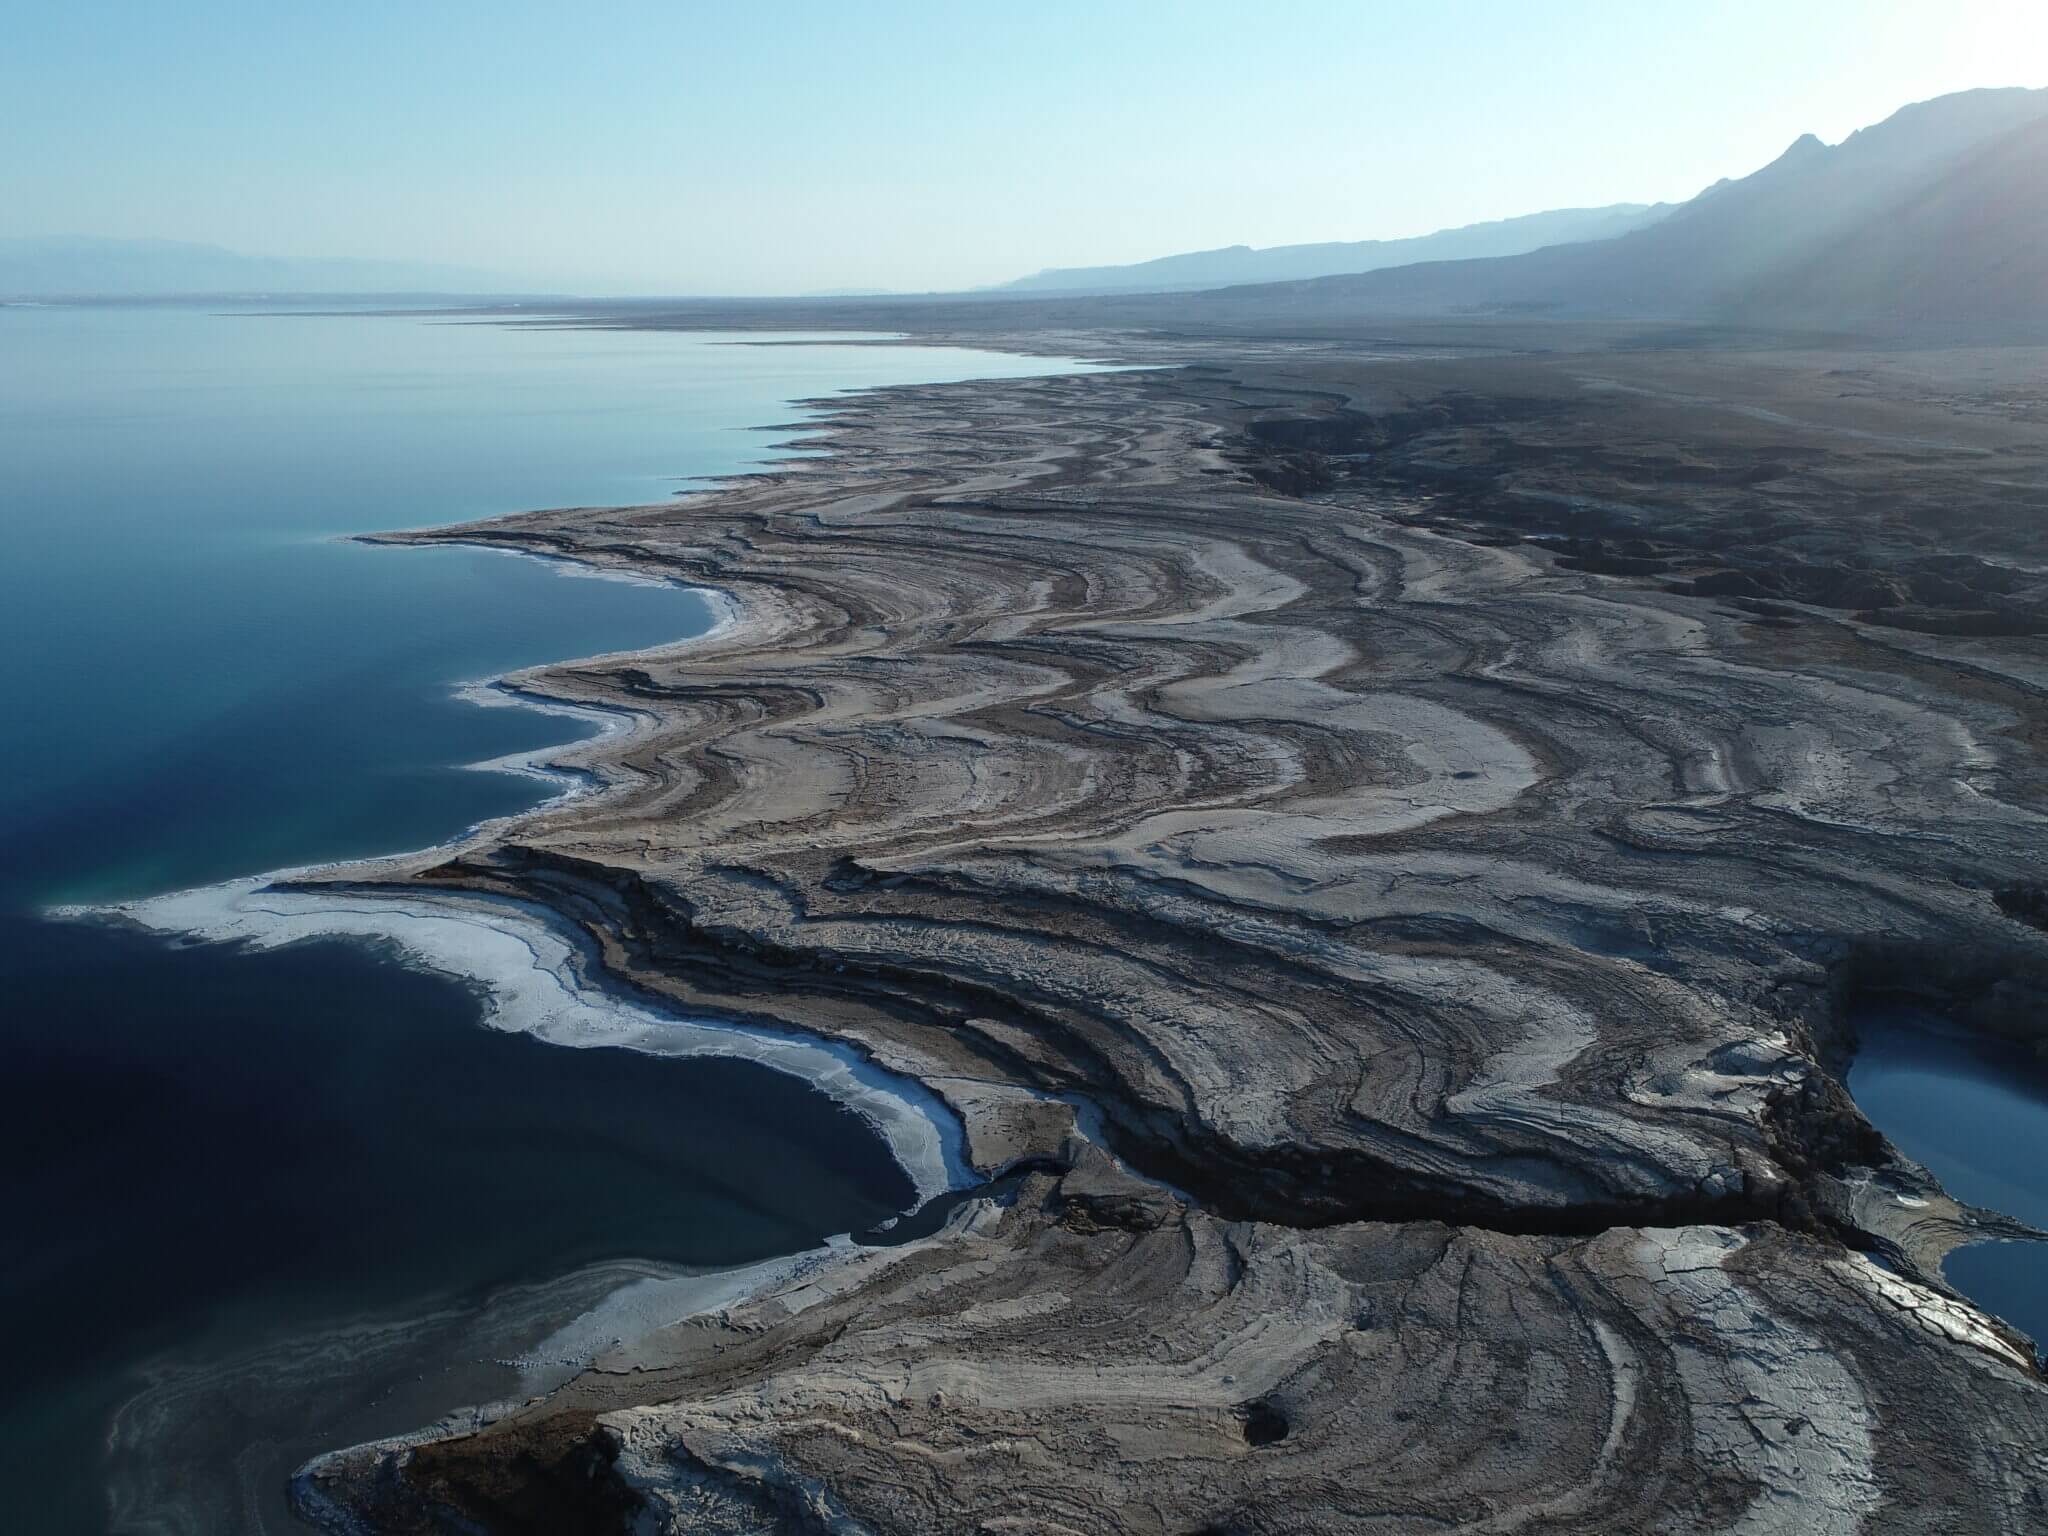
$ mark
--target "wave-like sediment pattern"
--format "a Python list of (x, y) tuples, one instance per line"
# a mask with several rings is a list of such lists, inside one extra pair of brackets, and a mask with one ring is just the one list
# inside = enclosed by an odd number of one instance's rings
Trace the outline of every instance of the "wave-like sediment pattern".
[(1232, 369), (893, 390), (831, 406), (832, 454), (674, 506), (544, 513), (441, 534), (704, 584), (731, 596), (737, 622), (687, 649), (525, 673), (518, 686), (646, 721), (580, 758), (601, 791), (373, 872), (381, 903), (486, 898), (547, 910), (612, 979), (689, 1014), (805, 1028), (931, 1090), (961, 1119), (964, 1163), (1024, 1175), (1008, 1201), (974, 1202), (934, 1238), (844, 1259), (630, 1348), (473, 1438), (327, 1459), (308, 1498), (400, 1525), (428, 1497), (466, 1510), (539, 1467), (602, 1464), (602, 1495), (676, 1530), (1311, 1531), (1574, 1528), (1704, 1531), (2018, 1528), (2048, 1448), (2048, 1399), (2020, 1343), (1942, 1290), (1924, 1264), (1959, 1229), (1952, 1209), (1897, 1204), (1917, 1175), (1889, 1164), (1818, 1062), (1849, 968), (1920, 954), (2044, 975), (2042, 937), (2000, 913), (1989, 892), (2048, 852), (2048, 821), (1987, 769), (2011, 741), (2008, 703), (1837, 647), (1801, 652), (1709, 602), (1566, 570), (1536, 551), (1419, 528), (1393, 488), (1309, 501), (1263, 489), (1240, 462), (1253, 417), (1334, 397), (1286, 348), (1243, 348)]

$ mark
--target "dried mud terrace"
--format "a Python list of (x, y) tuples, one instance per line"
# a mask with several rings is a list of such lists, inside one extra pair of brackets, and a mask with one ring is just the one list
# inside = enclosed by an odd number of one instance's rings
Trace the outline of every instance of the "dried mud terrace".
[[(1448, 387), (1425, 364), (1220, 343), (1201, 368), (883, 391), (832, 405), (822, 458), (666, 506), (543, 513), (414, 537), (477, 540), (703, 582), (732, 594), (740, 621), (708, 642), (521, 677), (546, 695), (639, 711), (642, 725), (586, 759), (606, 790), (381, 873), (383, 884), (536, 901), (587, 931), (610, 978), (685, 1007), (817, 1029), (929, 1084), (961, 1113), (976, 1166), (1014, 1174), (1004, 1198), (967, 1201), (935, 1237), (854, 1255), (783, 1290), (667, 1330), (472, 1436), (330, 1457), (303, 1484), (306, 1504), (338, 1529), (992, 1532), (2010, 1531), (2048, 1523), (2048, 1395), (2021, 1342), (1944, 1291), (1933, 1267), (1963, 1215), (1865, 1126), (1827, 1072), (1854, 987), (1911, 982), (1993, 1023), (2032, 1017), (2048, 941), (1998, 903), (2048, 852), (2038, 795), (2039, 641), (1907, 635), (1828, 609), (1759, 615), (1655, 581), (1567, 568), (1554, 549), (1463, 520), (1486, 499), (1466, 478), (1449, 510), (1398, 453), (1383, 473), (1311, 422), (1396, 421)], [(1765, 434), (1854, 458), (1865, 440), (1791, 417)], [(1935, 454), (1926, 488), (1984, 465)]]

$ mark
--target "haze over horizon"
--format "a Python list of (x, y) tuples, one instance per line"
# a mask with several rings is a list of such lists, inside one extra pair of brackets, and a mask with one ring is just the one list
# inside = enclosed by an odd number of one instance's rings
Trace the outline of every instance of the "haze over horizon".
[(1808, 131), (1831, 143), (1911, 102), (1979, 86), (2048, 84), (2048, 11), (2027, 3), (1823, 0), (1790, 13), (1749, 0), (1682, 17), (1592, 0), (1531, 12), (1499, 2), (1422, 16), (1373, 16), (1333, 3), (1292, 5), (1289, 27), (1254, 27), (1219, 2), (1024, 17), (896, 5), (855, 15), (807, 3), (748, 18), (689, 18), (647, 3), (615, 5), (566, 36), (554, 11), (451, 6), (428, 16), (381, 2), (318, 16), (205, 0), (172, 14), (128, 3), (27, 17), (0, 65), (13, 156), (0, 178), (1, 236), (80, 235), (196, 241), (272, 258), (400, 261), (496, 271), (514, 283), (592, 293), (777, 294), (853, 288), (936, 291), (999, 283), (1045, 268), (1123, 263), (1218, 246), (1397, 238), (1550, 208), (1684, 200), (1716, 180), (1755, 171)]

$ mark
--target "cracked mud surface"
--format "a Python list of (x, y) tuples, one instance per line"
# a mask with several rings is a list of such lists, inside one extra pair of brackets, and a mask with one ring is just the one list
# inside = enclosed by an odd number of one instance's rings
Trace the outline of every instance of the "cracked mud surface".
[(1993, 354), (1392, 360), (1321, 347), (1125, 345), (1135, 361), (1209, 359), (1193, 368), (882, 391), (833, 404), (819, 459), (661, 507), (553, 511), (436, 533), (698, 581), (731, 595), (739, 622), (685, 648), (522, 674), (543, 694), (639, 712), (636, 730), (581, 754), (606, 790), (375, 873), (380, 882), (520, 897), (584, 928), (613, 979), (693, 1010), (803, 1025), (927, 1083), (961, 1115), (977, 1167), (1026, 1171), (1004, 1200), (968, 1201), (938, 1235), (848, 1259), (718, 1315), (683, 1322), (471, 1437), (330, 1457), (306, 1486), (335, 1528), (905, 1532), (2006, 1531), (2048, 1525), (2048, 1396), (2024, 1342), (1944, 1289), (1937, 1266), (1967, 1216), (1869, 1130), (1834, 1082), (1849, 990), (1907, 988), (1984, 1027), (2030, 1036), (2048, 978), (2048, 937), (2032, 919), (2048, 835), (2039, 747), (2047, 650), (2031, 620), (2048, 561), (2021, 506), (2048, 486), (2048, 418)]

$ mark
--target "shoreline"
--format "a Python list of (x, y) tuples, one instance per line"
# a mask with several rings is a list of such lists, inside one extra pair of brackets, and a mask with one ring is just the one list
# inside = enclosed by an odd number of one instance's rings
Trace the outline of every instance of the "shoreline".
[[(534, 682), (565, 669), (674, 657), (725, 643), (763, 618), (725, 590), (585, 559), (478, 540), (466, 547), (538, 562), (553, 575), (685, 591), (680, 615), (702, 631), (648, 646), (549, 655), (544, 660), (449, 685), (455, 697), (471, 707), (521, 707), (575, 722), (576, 736), (449, 767), (516, 775), (547, 785), (546, 798), (505, 815), (483, 818), (419, 846), (357, 858), (289, 865), (213, 884), (117, 901), (60, 901), (41, 906), (40, 916), (57, 921), (119, 922), (187, 941), (257, 949), (332, 938), (397, 952), (410, 969), (453, 978), (480, 996), (484, 1027), (526, 1033), (551, 1045), (625, 1047), (649, 1055), (725, 1058), (793, 1077), (855, 1115), (905, 1174), (915, 1194), (877, 1232), (948, 1194), (983, 1182), (966, 1155), (960, 1121), (940, 1095), (881, 1066), (853, 1044), (810, 1034), (797, 1022), (783, 1029), (678, 1011), (626, 985), (605, 987), (582, 935), (541, 905), (454, 895), (413, 900), (345, 885), (393, 864), (449, 857), (522, 821), (597, 801), (618, 782), (609, 767), (650, 729), (655, 715), (620, 703), (566, 697)], [(642, 1331), (665, 1325), (714, 1301), (841, 1262), (847, 1234), (772, 1264), (629, 1286), (633, 1296), (607, 1295), (598, 1307), (566, 1314), (540, 1343), (557, 1366), (582, 1364), (584, 1356), (564, 1356), (574, 1329), (632, 1310)], [(409, 546), (408, 533), (444, 538), (452, 523), (419, 528), (308, 534), (293, 542)], [(787, 436), (810, 425), (783, 421), (760, 429)], [(814, 414), (798, 401), (781, 414)], [(828, 1229), (830, 1210), (805, 1236)], [(779, 459), (750, 472), (776, 474)], [(807, 1113), (839, 1117), (818, 1102)], [(876, 1219), (865, 1206), (857, 1226)]]
[(503, 827), (605, 794), (610, 781), (586, 759), (604, 748), (615, 751), (655, 723), (651, 712), (560, 697), (535, 684), (535, 675), (618, 659), (655, 660), (742, 635), (754, 616), (730, 593), (561, 555), (442, 538), (440, 527), (348, 536), (352, 541), (408, 549), (417, 535), (543, 563), (570, 577), (676, 587), (696, 594), (715, 615), (704, 632), (658, 646), (550, 661), (454, 685), (453, 696), (476, 708), (518, 708), (593, 724), (590, 734), (460, 766), (466, 770), (526, 776), (554, 786), (557, 792), (535, 806), (477, 823), (427, 847), (270, 871), (179, 891), (115, 902), (54, 905), (43, 910), (53, 920), (116, 922), (201, 942), (271, 948), (333, 937), (389, 946), (416, 968), (470, 985), (483, 1001), (482, 1025), (570, 1047), (612, 1045), (668, 1057), (716, 1056), (749, 1061), (803, 1080), (870, 1124), (910, 1179), (918, 1199), (905, 1216), (936, 1197), (983, 1182), (985, 1175), (968, 1161), (958, 1118), (932, 1090), (798, 1024), (778, 1030), (736, 1021), (687, 1017), (603, 985), (588, 975), (588, 947), (546, 906), (473, 894), (388, 894), (351, 880), (402, 863), (455, 854)]
[[(333, 939), (387, 949), (412, 968), (461, 982), (478, 997), (480, 1027), (524, 1034), (560, 1048), (620, 1048), (671, 1058), (714, 1057), (745, 1062), (798, 1079), (863, 1121), (910, 1180), (915, 1199), (891, 1222), (912, 1216), (943, 1196), (983, 1185), (988, 1178), (968, 1161), (958, 1114), (926, 1086), (882, 1067), (848, 1044), (786, 1028), (685, 1016), (596, 980), (587, 941), (542, 905), (459, 893), (398, 896), (345, 883), (352, 872), (373, 872), (390, 862), (453, 853), (520, 819), (603, 795), (609, 782), (589, 755), (623, 746), (653, 722), (648, 712), (561, 699), (521, 680), (530, 672), (609, 658), (666, 655), (740, 630), (746, 611), (727, 594), (693, 586), (717, 615), (705, 633), (657, 647), (547, 663), (455, 685), (454, 696), (475, 708), (518, 708), (591, 724), (593, 733), (461, 766), (534, 778), (556, 791), (538, 805), (471, 825), (438, 844), (397, 854), (296, 867), (121, 902), (55, 905), (40, 913), (52, 921), (124, 924), (187, 942), (266, 949)], [(515, 1359), (494, 1362), (518, 1372), (516, 1389), (489, 1401), (448, 1402), (434, 1420), (368, 1445), (390, 1450), (480, 1429), (589, 1366), (605, 1352), (631, 1347), (661, 1329), (797, 1282), (814, 1283), (859, 1255), (887, 1253), (846, 1232), (814, 1248), (729, 1269), (688, 1270), (666, 1265), (611, 1286), (594, 1302), (562, 1314)], [(332, 1448), (293, 1472), (291, 1497), (310, 1519), (321, 1465), (366, 1449), (363, 1445)], [(542, 1307), (550, 1294), (581, 1291), (599, 1266), (534, 1281), (524, 1289)], [(591, 579), (637, 579), (567, 559), (500, 550)], [(116, 1420), (136, 1412), (160, 1387), (155, 1381), (122, 1404)], [(416, 1323), (407, 1316), (384, 1325), (401, 1333)], [(215, 1368), (230, 1372), (248, 1367), (239, 1357)], [(608, 1265), (644, 1266), (628, 1254)]]
[(750, 1061), (801, 1079), (866, 1120), (890, 1149), (924, 1202), (980, 1181), (965, 1155), (957, 1121), (931, 1091), (890, 1074), (847, 1046), (809, 1037), (797, 1026), (781, 1033), (734, 1022), (685, 1018), (596, 984), (587, 973), (589, 955), (553, 913), (535, 904), (471, 894), (421, 892), (400, 896), (374, 886), (352, 886), (339, 879), (352, 865), (278, 872), (135, 901), (50, 911), (61, 920), (116, 922), (198, 942), (266, 949), (331, 938), (386, 945), (418, 969), (473, 985), (484, 1001), (483, 1026), (569, 1048), (615, 1046), (659, 1056), (714, 1056)]
[[(119, 921), (152, 931), (265, 948), (335, 936), (391, 945), (421, 970), (478, 986), (487, 1000), (484, 1024), (565, 1045), (622, 1044), (651, 1054), (752, 1060), (810, 1083), (873, 1125), (918, 1190), (918, 1204), (984, 1180), (964, 1157), (957, 1119), (930, 1090), (796, 1024), (779, 1031), (733, 1021), (686, 1018), (605, 990), (568, 959), (582, 949), (553, 912), (537, 903), (495, 902), (483, 897), (380, 897), (371, 886), (352, 886), (351, 877), (458, 852), (502, 828), (606, 793), (611, 781), (583, 760), (601, 748), (618, 748), (655, 723), (651, 711), (552, 694), (534, 680), (545, 674), (625, 659), (654, 662), (737, 637), (765, 621), (730, 592), (590, 557), (460, 537), (472, 521), (324, 536), (381, 548), (462, 547), (539, 563), (565, 577), (680, 590), (699, 598), (714, 616), (703, 632), (651, 646), (548, 660), (453, 684), (452, 696), (475, 708), (518, 708), (593, 725), (591, 734), (460, 765), (464, 771), (505, 773), (551, 784), (557, 791), (536, 805), (480, 821), (423, 847), (265, 871), (204, 886), (109, 902), (61, 903), (41, 909), (53, 921)], [(465, 911), (475, 927), (507, 937), (515, 910), (534, 926), (517, 946), (554, 979), (562, 1001), (551, 1009), (536, 997), (506, 950), (488, 970), (463, 945), (426, 941), (422, 922), (446, 921)], [(593, 1016), (585, 1038), (568, 1038), (550, 1024), (565, 1004)], [(806, 459), (791, 457), (713, 479), (727, 484), (772, 476)], [(651, 1043), (665, 1026), (683, 1032), (675, 1041)], [(906, 1116), (926, 1120), (931, 1136), (909, 1130)], [(593, 1023), (607, 1013), (621, 1018), (610, 1032)], [(878, 1110), (893, 1088), (900, 1110)], [(832, 402), (807, 398), (789, 403), (823, 408)], [(802, 424), (780, 423), (759, 429), (779, 432)], [(331, 909), (320, 906), (330, 891), (340, 898)], [(850, 390), (857, 395), (915, 384)]]
[[(206, 885), (106, 903), (56, 903), (39, 910), (52, 922), (113, 923), (161, 934), (179, 941), (263, 949), (335, 939), (393, 951), (406, 966), (463, 983), (478, 996), (481, 1027), (524, 1034), (560, 1048), (628, 1048), (654, 1057), (733, 1059), (797, 1079), (864, 1121), (911, 1183), (914, 1200), (885, 1226), (918, 1213), (942, 1197), (987, 1183), (967, 1158), (959, 1117), (935, 1092), (879, 1065), (857, 1049), (806, 1030), (690, 1017), (592, 977), (594, 967), (579, 934), (539, 904), (460, 895), (398, 897), (346, 883), (395, 863), (453, 854), (518, 821), (602, 796), (612, 786), (602, 767), (655, 722), (649, 711), (558, 696), (532, 679), (566, 667), (668, 657), (729, 640), (757, 619), (732, 593), (611, 565), (597, 559), (444, 538), (462, 523), (324, 536), (322, 540), (410, 550), (426, 539), (545, 565), (561, 577), (683, 590), (704, 604), (712, 622), (700, 633), (651, 646), (555, 658), (450, 685), (453, 697), (473, 708), (520, 708), (592, 728), (586, 733), (457, 767), (531, 778), (553, 792), (534, 806), (472, 823), (436, 843), (394, 852), (283, 868)], [(627, 1347), (662, 1328), (797, 1281), (811, 1283), (861, 1254), (887, 1254), (844, 1232), (823, 1245), (728, 1269), (651, 1266), (654, 1272), (625, 1275), (594, 1302), (560, 1315), (516, 1358), (492, 1362), (519, 1373), (516, 1390), (491, 1401), (448, 1402), (434, 1421), (406, 1431), (394, 1443), (424, 1443), (461, 1428), (477, 1429), (586, 1367), (606, 1350)], [(623, 1271), (650, 1269), (630, 1254), (519, 1288), (535, 1302), (615, 1267)], [(123, 1419), (161, 1389), (157, 1378), (122, 1405)], [(401, 1333), (430, 1319), (394, 1315), (379, 1326)], [(295, 1500), (323, 1455), (293, 1476)], [(777, 472), (784, 460), (721, 481)], [(223, 1372), (249, 1367), (240, 1356), (218, 1363)]]

